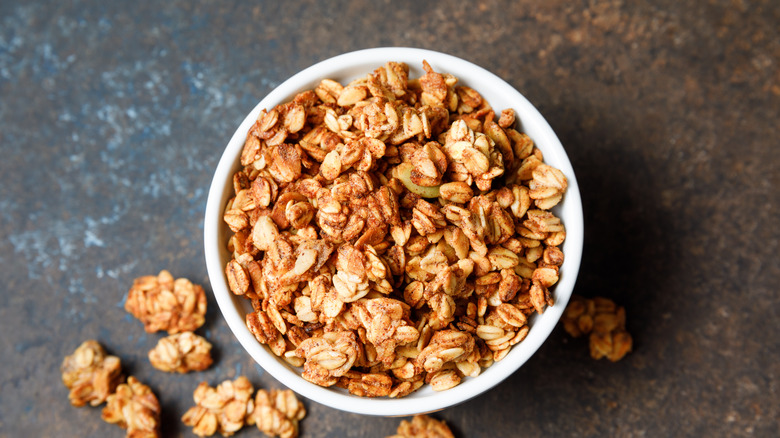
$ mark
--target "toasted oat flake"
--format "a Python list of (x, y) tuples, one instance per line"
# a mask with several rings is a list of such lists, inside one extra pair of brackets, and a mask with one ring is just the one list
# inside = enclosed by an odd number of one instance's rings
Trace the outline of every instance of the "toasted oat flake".
[[(224, 220), (233, 233), (227, 245), (233, 256), (224, 269), (231, 291), (252, 301), (253, 310), (246, 317), (247, 326), (256, 339), (289, 364), (303, 367), (302, 377), (321, 386), (338, 386), (365, 397), (403, 397), (428, 384), (441, 391), (452, 387), (503, 357), (528, 334), (530, 316), (551, 306), (564, 257), (559, 247), (565, 239), (565, 226), (551, 209), (563, 199), (568, 183), (561, 171), (545, 164), (541, 152), (528, 136), (516, 130), (516, 115), (512, 108), (496, 113), (479, 92), (479, 84), (462, 85), (454, 74), (436, 71), (425, 61), (423, 77), (410, 78), (407, 64), (391, 62), (345, 85), (328, 78), (289, 101), (262, 112), (248, 133), (241, 157), (242, 168), (234, 175), (234, 194), (225, 207)], [(281, 424), (282, 416), (269, 412), (267, 422)]]

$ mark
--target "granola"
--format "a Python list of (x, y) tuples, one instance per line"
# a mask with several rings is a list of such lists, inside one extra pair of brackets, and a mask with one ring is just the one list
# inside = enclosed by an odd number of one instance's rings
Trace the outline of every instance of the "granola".
[(230, 436), (242, 428), (248, 420), (249, 414), (253, 411), (254, 403), (252, 399), (253, 387), (246, 377), (241, 376), (233, 381), (227, 380), (221, 383), (215, 388), (210, 387), (207, 382), (201, 382), (194, 392), (193, 396), (196, 406), (190, 408), (182, 417), (182, 421), (185, 425), (193, 427), (193, 433), (199, 436), (211, 436), (218, 432), (224, 436)]
[(248, 133), (240, 159), (242, 168), (233, 177), (234, 195), (225, 206), (224, 221), (233, 233), (226, 245), (233, 256), (224, 268), (230, 291), (251, 301), (253, 309), (246, 317), (246, 324), (257, 340), (293, 366), (302, 367), (302, 377), (321, 386), (340, 386), (361, 397), (402, 397), (429, 383), (436, 391), (450, 388), (502, 358), (527, 335), (529, 317), (554, 304), (552, 289), (559, 279), (566, 228), (551, 209), (561, 201), (569, 183), (562, 172), (544, 163), (542, 153), (528, 136), (516, 130), (515, 111), (506, 108), (497, 114), (477, 90), (460, 84), (453, 74), (437, 72), (423, 61), (424, 76), (410, 79), (408, 65), (390, 61), (373, 72), (344, 85), (332, 79), (324, 79), (312, 90), (299, 93), (290, 101), (262, 111)]
[(589, 335), (590, 355), (595, 359), (606, 358), (614, 362), (621, 359), (632, 350), (633, 343), (631, 336), (625, 329), (625, 310), (622, 306), (618, 306), (610, 299), (599, 297), (588, 299), (574, 294), (562, 318), (562, 322), (567, 333), (576, 338), (585, 335)]
[(143, 323), (146, 331), (150, 333), (163, 330), (171, 334), (187, 331), (192, 331), (202, 326), (205, 321), (205, 315), (207, 303), (205, 293), (202, 287), (193, 283), (185, 278), (174, 279), (168, 271), (163, 270), (156, 276), (144, 276), (136, 279), (129, 291), (125, 305), (125, 309)]
[(127, 382), (118, 386), (116, 392), (108, 397), (107, 404), (102, 411), (102, 417), (104, 421), (118, 425), (127, 431), (126, 436), (130, 438), (155, 438), (160, 436), (160, 406), (157, 398), (149, 387), (141, 383), (134, 377), (129, 376)]
[(211, 350), (212, 346), (206, 339), (191, 332), (182, 332), (160, 339), (154, 349), (149, 352), (148, 357), (151, 364), (156, 368), (162, 371), (171, 372), (186, 373), (192, 371), (201, 371), (207, 369), (212, 363)]
[(107, 355), (104, 349), (96, 340), (86, 340), (73, 353), (65, 358), (61, 366), (62, 380), (66, 387), (70, 390), (69, 399), (74, 406), (81, 407), (88, 403), (92, 406), (96, 406), (106, 401), (109, 395), (115, 392), (116, 388), (123, 380), (120, 359), (115, 356)]
[(389, 436), (386, 438), (454, 438), (454, 435), (444, 421), (437, 420), (424, 414), (414, 416), (411, 421), (406, 420), (402, 420), (395, 435)]
[(298, 436), (299, 423), (306, 415), (305, 407), (297, 398), (291, 390), (275, 390), (267, 391), (260, 388), (255, 395), (254, 404), (254, 409), (247, 418), (247, 424), (256, 425), (258, 429), (268, 436), (277, 436), (281, 438), (294, 438)]

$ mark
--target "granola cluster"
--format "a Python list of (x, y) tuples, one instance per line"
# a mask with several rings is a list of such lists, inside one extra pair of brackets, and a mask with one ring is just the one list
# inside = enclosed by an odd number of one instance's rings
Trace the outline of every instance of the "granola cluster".
[(230, 436), (243, 427), (247, 417), (252, 410), (252, 395), (254, 388), (246, 377), (241, 376), (233, 381), (224, 381), (215, 388), (210, 387), (206, 382), (201, 382), (195, 391), (193, 397), (196, 405), (188, 410), (182, 418), (184, 424), (193, 427), (193, 433), (199, 436), (211, 436), (218, 431), (224, 436)]
[(158, 400), (149, 387), (141, 383), (133, 376), (128, 377), (125, 383), (119, 357), (107, 355), (102, 346), (96, 340), (86, 340), (72, 354), (66, 357), (61, 366), (62, 380), (66, 387), (70, 389), (69, 399), (74, 406), (80, 407), (89, 402), (92, 407), (106, 402), (106, 406), (102, 409), (102, 417), (104, 421), (118, 425), (127, 430), (126, 436), (139, 438), (146, 437), (155, 438), (159, 436), (160, 408)]
[(205, 323), (205, 315), (207, 303), (205, 293), (202, 287), (193, 283), (185, 278), (174, 279), (170, 272), (163, 270), (156, 276), (145, 276), (135, 279), (125, 303), (125, 309), (143, 323), (146, 332), (153, 333), (161, 330), (173, 334), (185, 331), (194, 331)]
[(258, 390), (253, 399), (254, 388), (246, 377), (241, 376), (232, 381), (228, 380), (221, 383), (215, 388), (210, 387), (206, 382), (202, 382), (196, 389), (193, 396), (196, 405), (188, 410), (182, 418), (184, 424), (193, 427), (193, 433), (199, 436), (211, 436), (218, 432), (223, 436), (231, 436), (245, 425), (254, 425), (268, 436), (278, 436), (282, 438), (294, 438), (298, 436), (298, 422), (304, 418), (306, 411), (303, 405), (290, 390)]
[[(191, 332), (204, 324), (207, 301), (203, 288), (184, 278), (176, 279), (164, 269), (156, 276), (146, 276), (135, 279), (125, 303), (125, 309), (141, 321), (147, 332), (167, 331), (170, 335), (159, 340), (157, 346), (148, 353), (151, 365), (162, 371), (183, 373), (204, 370), (212, 364), (211, 345), (206, 339)], [(124, 382), (120, 359), (114, 356), (108, 356), (100, 344), (92, 339), (81, 344), (72, 354), (64, 359), (61, 369), (63, 383), (70, 390), (69, 399), (74, 406), (84, 406), (87, 402), (94, 406), (107, 402), (102, 411), (102, 419), (126, 429), (128, 437), (158, 437), (160, 427), (160, 406), (157, 398), (150, 388), (131, 376)]]
[(115, 356), (107, 355), (104, 349), (97, 341), (87, 340), (76, 349), (73, 354), (66, 357), (61, 366), (62, 382), (70, 390), (69, 399), (72, 405), (80, 407), (88, 403), (92, 406), (96, 406), (106, 401), (109, 395), (115, 392), (116, 388), (124, 379), (122, 372), (120, 359)]
[(454, 438), (454, 435), (444, 421), (440, 421), (426, 415), (415, 415), (411, 421), (402, 420), (397, 429), (397, 433), (386, 438)]
[(597, 359), (606, 358), (614, 362), (621, 359), (632, 350), (632, 338), (625, 328), (626, 317), (624, 308), (615, 304), (612, 300), (600, 297), (589, 299), (574, 295), (563, 315), (562, 320), (565, 330), (574, 338), (589, 334), (590, 353), (592, 358)]
[(257, 340), (294, 366), (302, 366), (304, 378), (321, 386), (341, 386), (358, 395), (403, 397), (429, 382), (435, 390), (449, 389), (501, 359), (528, 334), (528, 317), (554, 304), (550, 289), (556, 283), (563, 260), (564, 226), (550, 209), (560, 202), (568, 185), (562, 172), (543, 163), (542, 153), (528, 136), (515, 129), (515, 113), (509, 108), (497, 115), (477, 91), (459, 84), (455, 75), (436, 72), (424, 61), (425, 75), (411, 80), (407, 64), (392, 62), (345, 86), (329, 79), (260, 115), (247, 136), (240, 159), (242, 168), (233, 175), (234, 195), (225, 207), (224, 220), (233, 233), (227, 245), (233, 256), (224, 269), (231, 291), (252, 301), (253, 310), (245, 321)]
[(273, 390), (269, 391), (258, 389), (254, 401), (254, 409), (247, 419), (247, 424), (254, 425), (267, 436), (277, 436), (281, 438), (294, 438), (298, 436), (299, 430), (299, 421), (305, 417), (306, 411), (304, 406), (291, 390)]
[(141, 383), (134, 377), (130, 375), (126, 383), (120, 384), (117, 388), (116, 392), (108, 397), (107, 404), (102, 411), (102, 417), (104, 421), (118, 425), (127, 431), (126, 437), (139, 438), (155, 438), (160, 436), (160, 407), (158, 399), (149, 387)]
[(204, 338), (191, 332), (182, 332), (160, 339), (154, 349), (149, 352), (148, 357), (152, 366), (162, 371), (171, 372), (186, 373), (192, 371), (202, 371), (208, 368), (212, 363), (211, 351), (212, 345)]

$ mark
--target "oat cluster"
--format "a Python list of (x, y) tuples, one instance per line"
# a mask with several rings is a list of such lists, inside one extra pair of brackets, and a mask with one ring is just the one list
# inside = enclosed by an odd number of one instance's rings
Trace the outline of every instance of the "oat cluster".
[(440, 421), (426, 415), (415, 415), (411, 421), (403, 420), (398, 427), (395, 435), (389, 436), (386, 438), (454, 438), (454, 435), (444, 421)]
[(211, 355), (212, 345), (204, 338), (191, 332), (182, 332), (165, 337), (160, 339), (155, 347), (148, 354), (149, 361), (156, 369), (167, 372), (172, 372), (185, 373), (193, 371), (202, 371), (208, 368), (213, 362)]
[[(141, 321), (147, 332), (166, 331), (171, 335), (159, 340), (157, 345), (148, 354), (151, 365), (162, 371), (183, 373), (204, 370), (212, 364), (211, 345), (208, 341), (192, 332), (204, 323), (207, 302), (203, 289), (184, 278), (174, 279), (168, 271), (163, 270), (156, 276), (146, 276), (135, 279), (125, 303), (125, 309)], [(83, 343), (70, 355), (65, 358), (61, 366), (62, 381), (70, 391), (69, 398), (73, 406), (82, 406), (89, 402), (93, 407), (107, 402), (102, 412), (102, 419), (126, 429), (128, 437), (158, 437), (160, 432), (160, 406), (157, 398), (150, 388), (131, 376), (125, 382), (119, 357), (107, 355), (102, 346), (93, 339)]]
[(570, 303), (564, 313), (562, 319), (565, 331), (575, 338), (585, 335), (589, 335), (590, 354), (592, 358), (597, 359), (606, 358), (614, 362), (621, 359), (632, 350), (632, 338), (625, 328), (626, 319), (625, 310), (622, 306), (617, 306), (614, 301), (601, 297), (596, 297), (590, 300), (577, 295), (573, 295)]
[(306, 416), (305, 406), (298, 400), (293, 391), (289, 390), (268, 390), (259, 389), (255, 395), (254, 404), (254, 409), (247, 419), (247, 424), (254, 425), (267, 436), (286, 438), (294, 438), (298, 436), (299, 430), (299, 422)]
[(150, 333), (161, 331), (166, 331), (171, 334), (187, 331), (194, 331), (205, 323), (205, 315), (207, 303), (205, 293), (202, 287), (193, 283), (185, 278), (174, 279), (170, 272), (163, 270), (156, 276), (145, 276), (135, 279), (125, 303), (125, 309), (143, 323), (146, 331)]
[(160, 418), (160, 408), (158, 400), (149, 387), (141, 383), (133, 376), (128, 377), (125, 383), (120, 360), (117, 356), (108, 356), (102, 346), (95, 340), (86, 340), (70, 355), (65, 357), (61, 366), (62, 380), (66, 387), (70, 389), (69, 399), (74, 406), (81, 407), (88, 403), (92, 406), (97, 406), (105, 402), (106, 406), (102, 410), (102, 418), (107, 422), (115, 424), (127, 430), (126, 436), (136, 438), (155, 438), (159, 436)]
[(246, 377), (241, 376), (232, 381), (228, 380), (221, 383), (215, 388), (210, 387), (206, 382), (202, 382), (196, 389), (193, 396), (196, 405), (188, 410), (182, 418), (184, 424), (193, 427), (193, 433), (199, 436), (211, 436), (218, 432), (223, 436), (231, 436), (245, 425), (254, 425), (268, 436), (277, 436), (281, 438), (294, 438), (298, 436), (298, 423), (306, 414), (305, 407), (290, 390), (258, 390), (253, 399), (254, 388)]
[(193, 433), (199, 436), (211, 436), (218, 431), (224, 436), (230, 436), (243, 427), (246, 419), (252, 408), (252, 399), (253, 387), (246, 377), (241, 376), (233, 381), (224, 381), (215, 388), (210, 387), (206, 382), (201, 382), (195, 391), (193, 397), (196, 405), (188, 410), (182, 418), (184, 424), (193, 427)]
[(72, 405), (79, 407), (89, 404), (95, 406), (104, 403), (110, 394), (114, 393), (117, 387), (124, 379), (122, 372), (120, 359), (115, 356), (107, 355), (104, 349), (96, 340), (86, 340), (73, 353), (65, 358), (61, 366), (62, 382), (70, 390), (69, 399)]
[(568, 181), (561, 171), (543, 163), (542, 153), (528, 136), (515, 129), (515, 111), (506, 108), (498, 116), (475, 89), (459, 85), (455, 75), (435, 72), (424, 62), (425, 75), (410, 80), (408, 65), (392, 62), (345, 86), (329, 79), (260, 115), (247, 136), (240, 159), (241, 169), (233, 175), (234, 195), (225, 207), (224, 219), (233, 233), (227, 245), (233, 256), (225, 268), (230, 291), (251, 300), (254, 309), (245, 320), (257, 340), (294, 366), (303, 366), (302, 377), (321, 386), (342, 386), (355, 395), (401, 397), (428, 383), (436, 390), (448, 389), (505, 356), (528, 332), (528, 316), (553, 304), (550, 288), (558, 281), (565, 227), (550, 209), (562, 200)]
[(160, 436), (160, 407), (158, 399), (149, 387), (141, 383), (134, 377), (129, 376), (126, 383), (118, 385), (116, 392), (108, 397), (107, 404), (102, 411), (102, 418), (105, 422), (116, 424), (127, 430), (126, 437), (131, 438), (156, 438)]

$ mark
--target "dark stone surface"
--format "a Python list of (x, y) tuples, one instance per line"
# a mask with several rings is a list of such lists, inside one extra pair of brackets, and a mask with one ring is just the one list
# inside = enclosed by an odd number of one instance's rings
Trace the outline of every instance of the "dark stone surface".
[[(780, 119), (780, 3), (773, 1), (565, 1), (203, 2), (6, 1), (0, 2), (0, 254), (0, 324), (3, 361), (0, 376), (0, 436), (123, 436), (119, 429), (100, 420), (99, 408), (71, 408), (58, 370), (62, 359), (84, 339), (95, 338), (122, 358), (126, 370), (152, 386), (162, 401), (166, 436), (192, 436), (178, 419), (191, 404), (191, 392), (201, 379), (212, 383), (244, 373), (265, 389), (280, 385), (257, 368), (232, 337), (211, 296), (207, 324), (199, 331), (216, 344), (217, 365), (205, 373), (173, 377), (150, 368), (145, 355), (159, 336), (146, 334), (121, 306), (133, 278), (166, 269), (208, 286), (202, 247), (202, 219), (210, 178), (225, 144), (241, 119), (272, 88), (302, 68), (345, 51), (378, 46), (413, 46), (443, 51), (482, 65), (512, 83), (547, 117), (569, 153), (582, 190), (586, 221), (585, 253), (576, 292), (611, 297), (625, 306), (636, 350), (620, 363), (591, 360), (585, 343), (569, 339), (559, 327), (534, 357), (499, 387), (474, 400), (435, 414), (453, 426), (457, 436), (778, 436), (780, 353), (778, 330), (780, 159), (778, 123)], [(352, 416), (308, 401), (303, 437), (384, 436), (394, 432), (398, 419)], [(253, 427), (238, 436), (260, 435)]]

